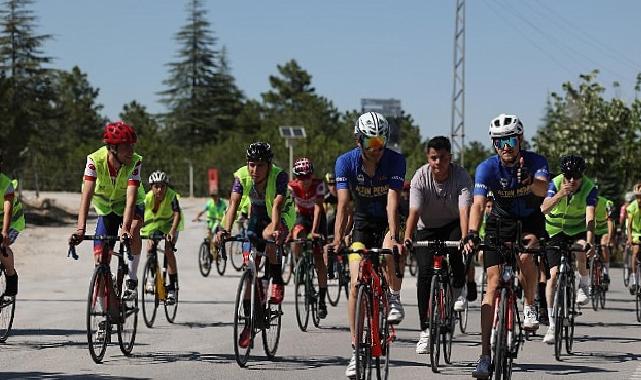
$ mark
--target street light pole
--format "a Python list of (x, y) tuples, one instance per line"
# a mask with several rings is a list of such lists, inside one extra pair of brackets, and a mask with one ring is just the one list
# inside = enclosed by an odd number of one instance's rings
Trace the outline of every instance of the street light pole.
[(295, 140), (304, 140), (306, 137), (306, 133), (304, 128), (300, 126), (280, 126), (279, 131), (280, 135), (285, 139), (285, 144), (289, 151), (289, 175), (291, 179), (293, 175), (293, 152), (294, 144)]

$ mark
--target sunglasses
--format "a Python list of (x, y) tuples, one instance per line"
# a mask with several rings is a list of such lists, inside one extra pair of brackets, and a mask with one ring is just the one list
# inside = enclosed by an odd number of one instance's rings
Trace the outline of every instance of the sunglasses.
[(518, 137), (516, 136), (511, 136), (507, 137), (497, 138), (493, 139), (493, 141), (494, 146), (498, 149), (503, 149), (506, 145), (511, 149), (515, 148), (518, 143)]
[(569, 173), (567, 174), (563, 174), (564, 178), (569, 181), (570, 180), (572, 179), (577, 180), (581, 178), (582, 178), (582, 174), (576, 173)]
[(362, 136), (360, 142), (362, 147), (368, 152), (379, 152), (383, 151), (387, 143), (386, 139), (382, 136), (376, 136), (368, 137)]

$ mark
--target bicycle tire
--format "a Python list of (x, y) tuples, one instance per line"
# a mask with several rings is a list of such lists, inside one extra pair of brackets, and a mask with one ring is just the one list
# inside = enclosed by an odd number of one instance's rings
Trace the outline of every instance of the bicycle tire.
[(330, 261), (330, 265), (334, 267), (332, 269), (328, 268), (328, 271), (333, 271), (334, 275), (333, 279), (328, 278), (327, 283), (327, 299), (332, 307), (336, 307), (340, 299), (342, 288), (341, 280), (342, 278), (342, 263), (336, 258), (332, 258)]
[(440, 283), (438, 279), (438, 276), (434, 275), (431, 282), (429, 303), (428, 304), (428, 309), (430, 336), (430, 364), (432, 372), (437, 373), (440, 356), (440, 326), (441, 322), (439, 298), (440, 287)]
[(232, 266), (237, 272), (241, 271), (243, 267), (242, 248), (242, 242), (234, 241), (230, 243), (230, 249), (228, 252), (228, 258), (231, 262)]
[(371, 379), (372, 362), (371, 349), (372, 345), (371, 336), (371, 326), (372, 320), (371, 309), (371, 295), (366, 285), (362, 284), (358, 286), (356, 302), (355, 319), (356, 341), (355, 347), (356, 357), (356, 379), (361, 380), (367, 380)]
[(446, 314), (444, 319), (446, 324), (445, 329), (441, 331), (442, 336), (443, 350), (443, 357), (446, 364), (451, 364), (452, 345), (453, 337), (456, 326), (456, 317), (453, 308), (454, 300), (453, 302), (452, 287), (448, 283), (444, 291), (445, 291), (445, 314)]
[(120, 304), (120, 315), (121, 319), (117, 325), (119, 346), (122, 353), (127, 356), (131, 355), (134, 345), (137, 331), (138, 303), (138, 298), (127, 299), (122, 296), (125, 292), (121, 291)]
[(641, 287), (637, 286), (636, 293), (636, 300), (635, 304), (636, 310), (636, 314), (637, 322), (641, 322)]
[(281, 262), (282, 266), (282, 276), (284, 284), (287, 285), (291, 282), (292, 274), (294, 268), (291, 263), (292, 259), (291, 245), (288, 244), (283, 246), (283, 253)]
[[(16, 296), (11, 297), (0, 297), (0, 343), (4, 343), (10, 335), (14, 318), (15, 312)], [(6, 288), (6, 272), (3, 266), (0, 263), (0, 295), (5, 293)]]
[(590, 291), (590, 295), (589, 293), (592, 308), (594, 311), (598, 311), (599, 304), (598, 297), (599, 290), (598, 286), (597, 273), (598, 269), (595, 257), (591, 257), (589, 263), (589, 271)]
[(315, 327), (319, 329), (320, 323), (320, 318), (318, 313), (319, 305), (319, 288), (314, 265), (313, 266), (312, 260), (309, 260), (308, 269), (307, 267), (308, 275), (307, 274), (308, 282), (308, 287), (307, 295), (310, 299), (309, 300), (309, 304), (311, 308), (311, 313), (312, 321)]
[(555, 331), (554, 354), (556, 360), (560, 362), (560, 358), (564, 337), (564, 319), (566, 314), (565, 305), (565, 298), (566, 294), (564, 290), (566, 280), (566, 276), (564, 273), (560, 273), (557, 278), (557, 282), (554, 295), (553, 314), (553, 318), (555, 322)]
[[(107, 288), (107, 281), (106, 277), (109, 273), (104, 273), (104, 270), (99, 266), (94, 271), (90, 283), (87, 301), (87, 312), (86, 316), (88, 349), (91, 357), (95, 363), (100, 364), (103, 360), (109, 338), (110, 330), (110, 323), (105, 307), (108, 303), (105, 295), (103, 294)], [(106, 332), (101, 342), (96, 341), (94, 338), (98, 331), (100, 323), (104, 323)], [(99, 300), (102, 296), (102, 302)]]
[(416, 277), (418, 270), (418, 266), (417, 261), (413, 253), (412, 255), (410, 255), (409, 271), (410, 275)]
[(307, 291), (307, 273), (303, 269), (305, 259), (300, 259), (294, 272), (295, 282), (295, 306), (297, 323), (300, 330), (304, 332), (307, 330), (309, 319), (310, 306), (308, 302)]
[(497, 330), (496, 334), (493, 359), (494, 361), (494, 379), (496, 380), (505, 379), (506, 363), (507, 356), (506, 353), (506, 344), (507, 340), (506, 333), (506, 320), (505, 316), (507, 296), (507, 291), (504, 287), (501, 291), (498, 306), (498, 315)]
[(219, 250), (215, 255), (215, 260), (217, 272), (220, 276), (224, 276), (226, 269), (227, 264), (227, 260), (223, 259), (222, 255)]
[(627, 245), (624, 251), (623, 270), (623, 280), (625, 288), (629, 287), (630, 278), (631, 274), (631, 248)]
[(178, 278), (176, 278), (175, 289), (175, 297), (174, 302), (171, 306), (167, 303), (167, 299), (165, 299), (164, 304), (164, 309), (166, 318), (169, 323), (174, 323), (177, 313), (178, 306), (179, 302), (179, 285)]
[[(460, 312), (457, 312), (459, 329), (460, 329), (461, 333), (465, 334), (466, 332), (468, 319), (469, 307), (469, 301), (465, 303), (464, 310)], [(467, 284), (465, 284), (463, 288), (467, 289)]]
[(203, 241), (199, 248), (198, 263), (200, 273), (203, 277), (207, 277), (211, 270), (211, 261), (209, 249), (209, 244), (207, 241)]
[[(254, 336), (254, 319), (252, 312), (256, 306), (255, 297), (256, 299), (256, 284), (250, 271), (245, 271), (241, 276), (237, 289), (235, 301), (234, 323), (233, 334), (233, 340), (235, 359), (237, 363), (240, 367), (245, 367), (249, 357), (252, 348)], [(242, 332), (247, 326), (250, 334), (250, 341), (246, 348), (239, 347), (239, 339)], [(250, 302), (249, 315), (246, 315), (243, 303), (247, 292), (249, 292)]]
[(389, 376), (390, 353), (391, 349), (391, 340), (389, 332), (390, 327), (387, 321), (387, 310), (384, 306), (385, 302), (379, 300), (379, 313), (378, 317), (380, 341), (382, 349), (382, 355), (376, 358), (375, 362), (377, 378), (379, 380), (387, 380)]
[[(282, 309), (281, 304), (273, 304), (269, 300), (265, 306), (259, 306), (263, 309), (262, 315), (264, 319), (262, 331), (262, 338), (264, 351), (269, 360), (275, 360), (280, 338), (282, 322)], [(271, 294), (265, 295), (267, 300), (271, 299)], [(271, 289), (270, 285), (267, 289)]]
[(152, 259), (148, 259), (145, 265), (142, 282), (142, 299), (143, 319), (145, 324), (148, 328), (152, 328), (156, 315), (157, 308), (159, 304), (157, 294), (155, 278), (156, 274), (156, 264)]
[(566, 353), (571, 356), (572, 352), (575, 326), (576, 308), (576, 296), (574, 278), (570, 276), (570, 280), (566, 288), (565, 303), (567, 312), (566, 312), (568, 322), (566, 327), (564, 325), (564, 330)]

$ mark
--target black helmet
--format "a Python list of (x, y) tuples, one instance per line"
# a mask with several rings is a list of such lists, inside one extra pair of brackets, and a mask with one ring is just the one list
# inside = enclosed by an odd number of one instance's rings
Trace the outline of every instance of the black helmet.
[(560, 169), (562, 174), (567, 177), (580, 178), (583, 174), (586, 168), (586, 164), (584, 158), (578, 155), (569, 155), (561, 157), (560, 162)]
[(273, 155), (270, 144), (263, 142), (256, 142), (249, 145), (247, 149), (246, 154), (247, 161), (256, 161), (271, 162)]

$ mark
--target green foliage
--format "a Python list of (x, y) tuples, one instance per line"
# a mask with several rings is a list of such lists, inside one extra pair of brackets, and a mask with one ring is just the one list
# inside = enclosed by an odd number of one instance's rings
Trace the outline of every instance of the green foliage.
[[(473, 141), (464, 147), (464, 165), (463, 165), (465, 169), (473, 180), (475, 177), (475, 172), (478, 165), (486, 159), (495, 153), (494, 151), (482, 143), (478, 141)], [(460, 155), (456, 158), (460, 163)]]

